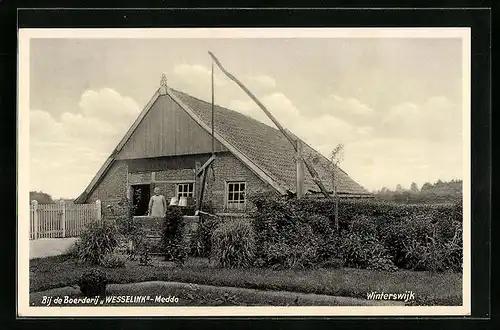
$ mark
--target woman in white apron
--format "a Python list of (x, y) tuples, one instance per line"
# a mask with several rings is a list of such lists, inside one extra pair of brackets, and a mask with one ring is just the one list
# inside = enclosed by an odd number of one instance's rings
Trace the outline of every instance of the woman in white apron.
[(166, 210), (167, 206), (165, 197), (162, 195), (160, 195), (160, 191), (158, 187), (157, 186), (154, 190), (154, 194), (150, 199), (148, 216), (154, 217), (158, 217), (163, 218), (166, 214)]

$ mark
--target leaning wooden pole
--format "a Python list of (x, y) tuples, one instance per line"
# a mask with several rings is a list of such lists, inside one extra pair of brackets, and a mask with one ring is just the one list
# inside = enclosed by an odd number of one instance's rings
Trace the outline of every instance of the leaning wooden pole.
[(212, 64), (211, 69), (212, 69), (211, 74), (211, 94), (212, 98), (211, 111), (211, 125), (212, 143), (212, 155), (213, 157), (215, 153), (214, 144), (214, 107), (215, 109), (214, 102), (214, 65), (212, 60)]
[[(277, 127), (285, 136), (289, 141), (292, 145), (296, 153), (297, 151), (297, 145), (295, 141), (286, 131), (271, 113), (267, 109), (248, 88), (241, 83), (238, 79), (226, 70), (212, 52), (208, 51), (209, 55), (211, 56), (213, 60), (225, 75), (239, 86), (264, 112)], [(329, 198), (330, 196), (321, 181), (318, 174), (312, 165), (304, 159), (304, 163), (313, 180), (318, 186), (325, 197)]]

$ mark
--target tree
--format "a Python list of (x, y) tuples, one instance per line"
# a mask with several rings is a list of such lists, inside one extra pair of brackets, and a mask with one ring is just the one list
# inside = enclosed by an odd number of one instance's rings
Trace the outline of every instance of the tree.
[(338, 190), (336, 175), (335, 175), (338, 168), (339, 163), (343, 160), (344, 154), (344, 145), (340, 142), (332, 151), (330, 155), (330, 164), (332, 176), (332, 184), (333, 194), (335, 201), (335, 226), (337, 233), (339, 232), (338, 209), (338, 202), (339, 198), (337, 190)]
[(417, 184), (414, 182), (412, 182), (410, 187), (410, 191), (413, 192), (418, 192), (419, 190)]
[(53, 199), (52, 199), (51, 195), (48, 194), (41, 191), (30, 191), (30, 202), (34, 200), (35, 200), (40, 204), (50, 204), (54, 203)]
[(335, 202), (335, 227), (338, 233), (339, 226), (338, 223), (338, 199), (339, 197), (337, 193), (337, 185), (336, 174), (339, 163), (343, 160), (344, 145), (340, 142), (332, 151), (330, 154), (329, 161), (326, 166), (320, 162), (320, 157), (316, 155), (316, 156), (312, 157), (312, 163), (315, 165), (321, 164), (320, 166), (326, 171), (331, 174), (333, 195)]
[(400, 192), (399, 193), (403, 192), (403, 189), (401, 184), (397, 184), (396, 188), (396, 192)]
[(425, 182), (427, 183), (424, 183), (421, 189), (421, 191), (425, 191), (430, 189), (432, 188), (432, 184), (429, 183), (429, 182)]

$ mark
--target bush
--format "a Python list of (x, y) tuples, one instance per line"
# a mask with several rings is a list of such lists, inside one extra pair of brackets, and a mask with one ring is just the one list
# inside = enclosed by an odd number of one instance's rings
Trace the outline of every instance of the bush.
[(218, 218), (202, 215), (199, 222), (198, 227), (191, 240), (191, 255), (198, 257), (209, 257), (211, 252), (211, 239), (213, 232), (219, 223)]
[(99, 269), (90, 269), (83, 272), (77, 281), (77, 284), (80, 288), (82, 294), (88, 297), (105, 295), (106, 291), (106, 285), (108, 284), (108, 280), (105, 272)]
[(252, 222), (258, 241), (258, 258), (263, 259), (260, 263), (273, 267), (313, 267), (331, 258), (342, 258), (349, 267), (392, 270), (396, 267), (417, 270), (443, 271), (447, 270), (462, 271), (462, 203), (442, 205), (409, 205), (369, 200), (340, 200), (338, 213), (340, 232), (336, 233), (331, 229), (334, 222), (335, 204), (333, 200), (321, 198), (306, 198), (300, 199), (254, 196), (252, 201), (256, 208), (252, 216)]
[(161, 245), (165, 254), (165, 259), (171, 261), (181, 264), (185, 262), (190, 247), (186, 243), (186, 228), (180, 207), (174, 206), (170, 206), (167, 210), (162, 231)]
[(138, 205), (134, 205), (131, 199), (125, 197), (120, 200), (119, 204), (124, 205), (127, 211), (125, 214), (121, 214), (117, 217), (116, 221), (117, 227), (118, 232), (122, 235), (128, 237), (134, 236), (136, 232), (140, 226), (134, 222), (134, 215)]
[(220, 224), (214, 231), (212, 237), (212, 252), (211, 257), (217, 265), (226, 268), (246, 267), (252, 265), (255, 257), (255, 236), (252, 228), (249, 222), (241, 219), (236, 219), (232, 220), (228, 220)]
[(102, 266), (108, 268), (120, 268), (125, 267), (126, 259), (123, 255), (111, 253), (112, 254), (108, 254), (102, 258), (101, 263)]
[(79, 259), (79, 248), (80, 250), (79, 244), (80, 246), (79, 240), (78, 240), (68, 248), (64, 253), (65, 256), (72, 259)]
[(342, 253), (343, 265), (347, 267), (392, 271), (398, 269), (393, 263), (385, 248), (375, 237), (363, 236), (357, 233), (351, 233), (344, 237), (343, 238), (341, 247)]
[(258, 242), (257, 255), (263, 265), (277, 269), (282, 268), (306, 268), (315, 267), (327, 260), (338, 256), (339, 243), (332, 228), (332, 223), (328, 217), (309, 211), (304, 211), (287, 199), (266, 198), (257, 200), (255, 204), (257, 209), (252, 215), (252, 224), (256, 234)]
[(103, 257), (107, 254), (113, 251), (113, 249), (118, 245), (118, 234), (114, 224), (109, 221), (101, 220), (103, 221), (95, 221), (88, 224), (86, 228), (82, 233), (76, 247), (78, 256), (82, 261), (94, 264), (100, 264)]
[(118, 203), (121, 205), (126, 207), (127, 212), (116, 217), (117, 230), (120, 234), (119, 245), (119, 252), (127, 254), (129, 259), (134, 260), (139, 256), (140, 256), (149, 248), (148, 243), (143, 225), (139, 222), (134, 221), (134, 214), (136, 213), (137, 205), (134, 205), (131, 199), (125, 197)]
[[(382, 234), (383, 239), (391, 254), (396, 265), (401, 268), (416, 270), (441, 271), (450, 269), (454, 271), (461, 271), (462, 267), (462, 224), (449, 217), (431, 217), (422, 215), (418, 216), (405, 217), (396, 222), (385, 230)], [(442, 214), (440, 210), (437, 214)]]
[(341, 238), (341, 254), (345, 266), (350, 267), (392, 271), (397, 269), (393, 262), (389, 253), (384, 245), (378, 238), (376, 225), (371, 218), (364, 216), (358, 216), (350, 223), (348, 233)]
[(336, 258), (332, 258), (330, 259), (326, 260), (320, 264), (322, 268), (333, 269), (337, 269), (343, 267), (344, 263), (342, 259)]

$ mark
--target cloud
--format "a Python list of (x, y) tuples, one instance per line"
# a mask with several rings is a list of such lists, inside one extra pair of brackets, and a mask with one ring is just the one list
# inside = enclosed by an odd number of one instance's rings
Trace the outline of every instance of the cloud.
[[(211, 85), (211, 77), (212, 73), (210, 68), (204, 66), (199, 64), (181, 64), (174, 66), (173, 72), (176, 77), (190, 83), (197, 84), (201, 82), (205, 82)], [(214, 84), (217, 86), (221, 86), (225, 83), (219, 76), (219, 74), (214, 72)]]
[[(338, 143), (345, 143), (345, 156), (341, 166), (355, 180), (370, 190), (380, 189), (382, 184), (391, 187), (401, 184), (408, 187), (414, 181), (421, 185), (427, 181), (433, 182), (440, 178), (444, 180), (462, 177), (462, 152), (460, 139), (442, 140), (430, 140), (429, 129), (434, 129), (436, 134), (447, 134), (443, 123), (456, 123), (456, 106), (443, 97), (431, 98), (422, 105), (404, 103), (391, 109), (387, 115), (381, 118), (369, 107), (358, 101), (331, 96), (338, 104), (346, 105), (344, 109), (351, 108), (351, 121), (345, 120), (346, 116), (337, 116), (336, 113), (347, 113), (343, 111), (328, 112), (315, 117), (305, 116), (283, 93), (273, 93), (260, 98), (262, 102), (284, 127), (290, 130), (326, 156), (333, 150)], [(257, 107), (253, 101), (232, 100), (230, 108), (241, 112), (274, 127), (262, 110)], [(380, 128), (390, 125), (392, 130), (390, 134), (380, 135)], [(410, 134), (408, 130), (420, 132), (417, 134)], [(421, 127), (419, 123), (427, 124), (426, 129)], [(422, 132), (426, 132), (427, 136), (422, 137)], [(358, 120), (362, 117), (367, 120)]]
[(354, 141), (345, 145), (345, 158), (341, 165), (349, 169), (349, 174), (369, 189), (380, 189), (383, 185), (393, 189), (397, 184), (401, 184), (408, 188), (413, 181), (421, 185), (426, 182), (433, 182), (438, 179), (447, 180), (462, 177), (462, 151), (460, 145), (438, 142), (431, 142), (424, 140), (409, 138), (375, 138), (368, 140)]
[(324, 145), (329, 150), (325, 150), (327, 154), (340, 142), (344, 143), (355, 139), (355, 131), (352, 125), (340, 119), (330, 115), (323, 115), (318, 117), (310, 119), (309, 118), (305, 118), (293, 124), (293, 131), (307, 142), (313, 145)]
[[(137, 116), (139, 111), (137, 103), (129, 97), (123, 96), (108, 87), (98, 91), (87, 91), (82, 94), (77, 112), (66, 112), (57, 118), (52, 116), (49, 112), (37, 109), (30, 111), (30, 179), (31, 189), (42, 190), (57, 196), (74, 197), (81, 193)], [(54, 182), (54, 178), (58, 178), (58, 182)], [(67, 181), (73, 183), (68, 185)]]
[[(301, 119), (299, 111), (285, 95), (281, 93), (272, 93), (260, 98), (259, 99), (278, 122), (286, 127), (293, 124)], [(244, 100), (231, 100), (228, 104), (228, 108), (244, 114), (270, 126), (275, 127), (274, 123), (269, 119), (262, 109), (251, 99)]]
[(104, 88), (98, 91), (94, 91), (90, 90), (83, 93), (80, 100), (79, 105), (81, 111), (81, 115), (87, 118), (98, 118), (101, 120), (108, 122), (118, 122), (127, 124), (131, 118), (135, 116), (139, 113), (140, 109), (139, 105), (130, 97), (120, 95), (117, 91), (109, 88)]
[(268, 90), (276, 88), (276, 83), (275, 79), (270, 76), (266, 75), (257, 75), (255, 76), (250, 76), (246, 78), (251, 84), (256, 84), (263, 88), (268, 89)]
[(359, 115), (361, 116), (366, 115), (370, 115), (373, 113), (373, 109), (364, 104), (355, 98), (351, 98), (345, 99), (337, 95), (332, 94), (324, 101), (330, 108), (333, 113), (341, 112), (354, 115)]
[[(340, 142), (344, 143), (366, 137), (370, 135), (372, 128), (367, 126), (361, 127), (356, 127), (342, 119), (330, 114), (324, 114), (316, 117), (304, 116), (300, 110), (295, 106), (291, 100), (282, 93), (275, 92), (259, 99), (278, 121), (283, 126), (313, 146), (326, 155)], [(275, 127), (274, 123), (270, 120), (262, 110), (251, 100), (232, 100), (229, 104), (229, 108), (249, 116), (270, 126)]]
[[(206, 101), (210, 101), (212, 96), (211, 77), (211, 69), (199, 64), (178, 64), (173, 67), (173, 73), (167, 76), (168, 81), (168, 85), (174, 88)], [(217, 104), (221, 104), (221, 102), (225, 102), (227, 93), (231, 91), (234, 91), (235, 87), (228, 85), (222, 76), (221, 72), (215, 69), (214, 76), (215, 98)]]
[(61, 137), (65, 135), (65, 130), (61, 122), (56, 121), (49, 113), (41, 110), (30, 110), (30, 136), (31, 140), (41, 140), (49, 142), (61, 142), (65, 143), (65, 141), (61, 141)]
[(364, 136), (369, 136), (373, 130), (373, 127), (367, 126), (361, 126), (363, 127), (359, 127), (355, 129), (356, 134)]
[(322, 113), (324, 113), (339, 117), (355, 125), (365, 125), (370, 124), (373, 122), (375, 115), (374, 109), (355, 98), (344, 98), (335, 94), (332, 94), (322, 100), (320, 104), (320, 109), (322, 109)]
[(431, 97), (421, 104), (407, 103), (401, 103), (391, 108), (388, 112), (381, 120), (379, 130), (380, 135), (397, 137), (418, 138), (433, 141), (461, 141), (462, 121), (462, 112), (459, 105), (453, 103), (443, 96)]

